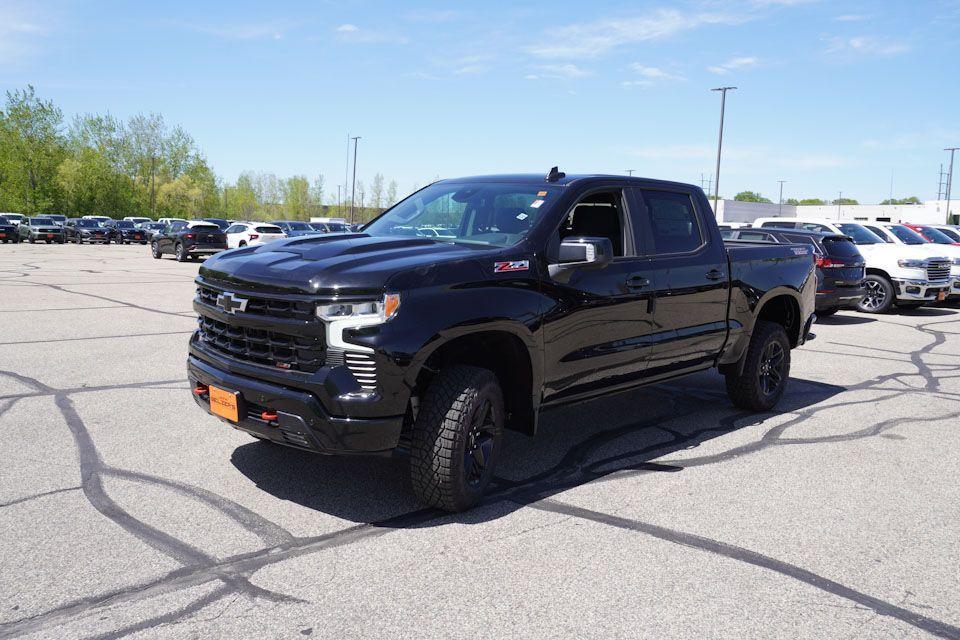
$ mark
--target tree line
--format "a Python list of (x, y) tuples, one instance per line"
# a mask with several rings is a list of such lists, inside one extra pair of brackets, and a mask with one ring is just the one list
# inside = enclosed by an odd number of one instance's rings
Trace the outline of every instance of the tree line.
[[(848, 198), (839, 198), (829, 201), (818, 198), (807, 198), (801, 199), (789, 198), (784, 200), (784, 204), (799, 206), (811, 205), (815, 206), (834, 205), (857, 205), (860, 203), (856, 199)], [(759, 192), (749, 191), (743, 191), (735, 195), (734, 200), (744, 202), (750, 202), (771, 204), (774, 202), (768, 198), (762, 196)], [(920, 199), (914, 196), (901, 199), (885, 199), (879, 204), (884, 205), (904, 205), (921, 204)]]
[[(350, 198), (333, 199), (326, 193), (323, 174), (311, 179), (302, 174), (283, 178), (271, 173), (244, 172), (231, 184), (216, 175), (188, 132), (179, 126), (169, 126), (161, 114), (138, 114), (124, 121), (110, 115), (87, 114), (75, 116), (68, 124), (58, 106), (37, 96), (32, 85), (22, 90), (8, 91), (0, 115), (0, 211), (34, 214), (94, 215), (164, 217), (224, 217), (234, 219), (307, 219), (312, 216), (349, 217)], [(356, 222), (369, 219), (398, 200), (398, 185), (377, 173), (368, 186), (358, 180), (354, 210)]]

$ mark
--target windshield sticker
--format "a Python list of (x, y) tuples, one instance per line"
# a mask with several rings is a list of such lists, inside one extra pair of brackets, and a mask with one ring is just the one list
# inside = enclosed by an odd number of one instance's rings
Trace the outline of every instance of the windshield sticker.
[(547, 196), (548, 192), (544, 190), (542, 190), (537, 192), (537, 197), (543, 197)]
[(523, 221), (529, 217), (527, 213), (522, 212), (516, 216), (516, 219)]
[(544, 204), (544, 200), (540, 199), (533, 201), (530, 205), (531, 208), (538, 208)]
[(529, 270), (529, 264), (528, 260), (523, 260), (519, 261), (514, 261), (494, 262), (494, 273), (503, 273), (523, 271)]

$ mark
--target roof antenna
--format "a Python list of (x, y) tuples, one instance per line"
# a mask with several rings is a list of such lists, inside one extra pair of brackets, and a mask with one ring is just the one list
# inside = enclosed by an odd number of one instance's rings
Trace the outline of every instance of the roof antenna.
[(553, 166), (550, 170), (546, 177), (546, 182), (556, 182), (561, 179), (565, 177), (565, 173), (559, 171), (557, 166)]

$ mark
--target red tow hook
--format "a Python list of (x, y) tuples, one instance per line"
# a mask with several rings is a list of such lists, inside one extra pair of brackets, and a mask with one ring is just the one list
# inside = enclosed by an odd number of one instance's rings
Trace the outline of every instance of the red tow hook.
[(209, 387), (206, 385), (199, 384), (193, 388), (193, 393), (198, 396), (207, 394), (209, 391)]
[(269, 411), (265, 411), (261, 413), (261, 419), (268, 422), (275, 422), (278, 420), (278, 416), (276, 412)]

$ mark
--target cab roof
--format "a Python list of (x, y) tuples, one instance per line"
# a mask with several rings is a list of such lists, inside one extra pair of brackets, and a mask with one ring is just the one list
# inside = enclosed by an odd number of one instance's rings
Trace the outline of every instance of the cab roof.
[(434, 183), (511, 183), (535, 185), (562, 186), (601, 184), (613, 181), (623, 184), (635, 184), (639, 186), (649, 186), (653, 185), (667, 187), (700, 188), (690, 184), (641, 177), (606, 174), (566, 174), (553, 181), (548, 181), (546, 174), (515, 173), (511, 174), (500, 174), (469, 176), (440, 180)]

